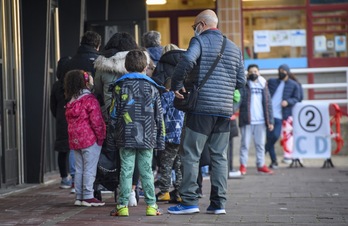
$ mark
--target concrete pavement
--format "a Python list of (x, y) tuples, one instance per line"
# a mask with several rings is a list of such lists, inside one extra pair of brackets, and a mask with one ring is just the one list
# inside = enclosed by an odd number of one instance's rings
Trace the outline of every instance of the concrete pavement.
[[(248, 167), (247, 175), (242, 179), (228, 179), (228, 199), (226, 207), (227, 215), (209, 215), (204, 212), (209, 204), (210, 180), (204, 180), (203, 192), (205, 196), (200, 201), (200, 207), (201, 213), (192, 215), (170, 215), (165, 212), (170, 204), (158, 203), (165, 213), (161, 216), (151, 217), (144, 216), (146, 206), (142, 198), (137, 207), (130, 207), (130, 216), (122, 218), (109, 216), (109, 211), (115, 206), (114, 199), (111, 194), (103, 194), (103, 198), (106, 202), (105, 207), (77, 207), (73, 205), (74, 195), (69, 193), (70, 189), (59, 189), (59, 179), (57, 174), (51, 175), (48, 182), (42, 185), (28, 186), (0, 196), (0, 225), (116, 225), (126, 226), (131, 225), (198, 225), (202, 226), (209, 225), (256, 225), (260, 226), (279, 225), (311, 225), (322, 226), (335, 225), (339, 226), (348, 225), (348, 156), (333, 156), (333, 161), (335, 168), (322, 169), (323, 160), (304, 160), (305, 168), (289, 168), (284, 164), (280, 164), (280, 168), (276, 170), (274, 175), (259, 175), (254, 167)], [(254, 155), (250, 152), (249, 166), (253, 166), (255, 161)], [(235, 162), (236, 167), (238, 160), (236, 155)]]

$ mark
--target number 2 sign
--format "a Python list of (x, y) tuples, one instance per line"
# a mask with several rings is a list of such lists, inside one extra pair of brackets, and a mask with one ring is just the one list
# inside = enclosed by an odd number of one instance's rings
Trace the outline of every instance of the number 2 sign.
[(308, 102), (299, 103), (294, 106), (293, 111), (293, 124), (294, 146), (293, 158), (330, 158), (331, 154), (331, 144), (330, 127), (329, 108), (329, 104), (323, 103), (312, 103)]
[(323, 121), (322, 120), (322, 115), (318, 108), (312, 105), (307, 105), (302, 108), (299, 113), (299, 122), (302, 129), (307, 132), (312, 133), (318, 131), (322, 125)]

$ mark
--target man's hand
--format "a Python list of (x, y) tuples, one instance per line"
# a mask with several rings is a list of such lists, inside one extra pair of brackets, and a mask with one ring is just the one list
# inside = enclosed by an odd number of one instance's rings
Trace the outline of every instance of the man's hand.
[[(175, 97), (179, 99), (184, 99), (184, 97), (180, 92), (180, 90), (177, 90), (178, 91), (174, 91)], [(184, 94), (186, 91), (187, 90), (183, 87), (181, 90)]]

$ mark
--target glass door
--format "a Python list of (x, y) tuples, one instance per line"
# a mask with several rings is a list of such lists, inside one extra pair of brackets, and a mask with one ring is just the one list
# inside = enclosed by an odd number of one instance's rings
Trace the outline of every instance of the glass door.
[(164, 46), (171, 43), (170, 23), (170, 19), (169, 17), (166, 17), (162, 18), (153, 18), (149, 19), (149, 30), (153, 30), (157, 31), (161, 33), (161, 42), (162, 46)]
[(178, 25), (179, 43), (179, 47), (183, 49), (187, 49), (189, 45), (189, 43), (191, 39), (194, 35), (194, 31), (192, 30), (192, 26), (194, 23), (195, 17), (179, 17), (178, 20)]
[(21, 127), (23, 124), (19, 115), (21, 115), (21, 88), (22, 80), (20, 75), (21, 73), (21, 60), (19, 24), (19, 0), (12, 1), (0, 0), (1, 20), (0, 28), (1, 38), (1, 88), (1, 116), (0, 121), (1, 125), (0, 129), (1, 135), (1, 164), (3, 164), (1, 168), (2, 172), (1, 176), (2, 182), (6, 187), (19, 184), (24, 182), (23, 165), (23, 149), (20, 148), (22, 139)]

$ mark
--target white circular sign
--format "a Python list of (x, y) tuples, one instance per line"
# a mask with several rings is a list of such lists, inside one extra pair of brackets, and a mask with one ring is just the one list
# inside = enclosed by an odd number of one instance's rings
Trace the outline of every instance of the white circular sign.
[(299, 123), (302, 129), (307, 132), (315, 132), (320, 129), (321, 125), (322, 127), (323, 120), (321, 112), (320, 113), (319, 109), (312, 105), (308, 105), (306, 106), (305, 106), (300, 110), (298, 115), (299, 119)]

